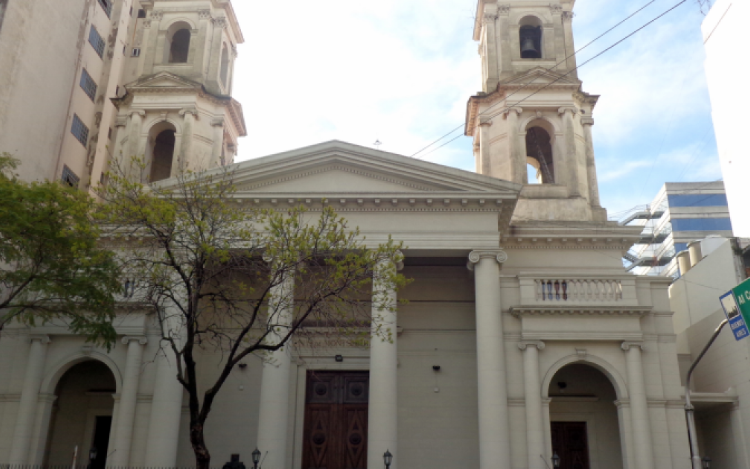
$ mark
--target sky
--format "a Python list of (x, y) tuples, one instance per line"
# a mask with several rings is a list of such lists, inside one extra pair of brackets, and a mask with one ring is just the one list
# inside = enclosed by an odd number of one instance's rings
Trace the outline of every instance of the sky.
[[(280, 2), (233, 0), (245, 39), (235, 67), (234, 96), (242, 103), (249, 136), (240, 140), (237, 162), (335, 139), (375, 148), (410, 156), (454, 129), (461, 128), (417, 156), (422, 159), (471, 171), (475, 169), (471, 137), (462, 136), (467, 99), (481, 89), (481, 63), (472, 34), (477, 0), (287, 0)], [(704, 17), (698, 0), (689, 0), (578, 70), (585, 92), (602, 95), (595, 109), (593, 134), (602, 204), (616, 220), (630, 208), (650, 203), (665, 182), (713, 181), (721, 178), (703, 65), (705, 57), (700, 26)], [(579, 53), (579, 65), (673, 7), (680, 0), (577, 0), (573, 23), (576, 48), (580, 48), (648, 3), (642, 11)]]

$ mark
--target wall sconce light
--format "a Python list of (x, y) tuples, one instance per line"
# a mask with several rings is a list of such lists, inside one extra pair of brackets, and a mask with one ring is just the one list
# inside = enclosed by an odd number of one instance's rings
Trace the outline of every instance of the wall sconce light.
[(338, 362), (343, 362), (344, 358), (342, 355), (336, 355), (335, 357), (335, 361)]

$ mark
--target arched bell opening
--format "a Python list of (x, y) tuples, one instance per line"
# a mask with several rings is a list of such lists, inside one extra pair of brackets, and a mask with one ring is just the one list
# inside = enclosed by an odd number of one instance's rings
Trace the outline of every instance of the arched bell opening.
[(543, 57), (542, 48), (542, 23), (540, 19), (534, 16), (525, 16), (519, 23), (519, 33), (520, 53), (521, 59), (539, 59)]
[(165, 47), (166, 62), (172, 64), (188, 63), (191, 38), (191, 27), (188, 23), (182, 22), (177, 22), (169, 27), (167, 31)]
[(527, 184), (542, 184), (542, 176), (541, 167), (537, 159), (527, 157), (527, 178), (528, 176)]
[(109, 448), (114, 401), (113, 395), (116, 391), (116, 380), (111, 370), (103, 363), (96, 360), (87, 360), (73, 366), (64, 373), (58, 382), (54, 392), (56, 398), (52, 411), (44, 461), (47, 466), (70, 467), (72, 455), (77, 447), (77, 463), (90, 469), (105, 469)]
[(166, 179), (171, 178), (172, 169), (175, 156), (176, 140), (176, 131), (173, 125), (167, 122), (163, 122), (153, 126), (149, 133), (149, 155), (150, 159), (149, 182), (155, 182)]
[(623, 452), (617, 403), (617, 393), (610, 379), (600, 370), (587, 364), (573, 363), (563, 367), (555, 373), (549, 384), (548, 395), (551, 400), (549, 406), (552, 451), (560, 457), (560, 469), (589, 469), (595, 467), (605, 467), (611, 469), (623, 469)]
[(227, 92), (229, 87), (229, 51), (227, 45), (225, 44), (222, 49), (221, 58), (220, 77), (222, 85)]
[[(537, 123), (532, 123), (527, 127), (525, 140), (526, 146), (527, 163), (533, 166), (537, 171), (533, 173), (538, 183), (543, 183), (547, 184), (555, 182), (555, 172), (552, 148), (552, 140), (549, 132), (542, 127)], [(530, 180), (533, 174), (529, 174)]]

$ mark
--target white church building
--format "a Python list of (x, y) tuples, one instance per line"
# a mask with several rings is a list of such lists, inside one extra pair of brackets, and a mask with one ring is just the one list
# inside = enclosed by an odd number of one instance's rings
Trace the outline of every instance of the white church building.
[[(382, 467), (384, 451), (393, 453), (391, 468), (545, 469), (557, 453), (564, 469), (683, 469), (691, 466), (676, 342), (668, 294), (670, 279), (629, 275), (622, 266), (622, 254), (639, 239), (640, 229), (609, 222), (599, 200), (592, 136), (593, 112), (598, 96), (585, 93), (575, 70), (571, 0), (497, 2), (479, 0), (474, 36), (480, 47), (483, 91), (469, 98), (465, 133), (474, 139), (475, 173), (341, 142), (328, 142), (234, 165), (238, 199), (254, 206), (283, 208), (303, 202), (314, 213), (325, 198), (374, 244), (390, 236), (405, 244), (402, 274), (414, 281), (401, 292), (393, 343), (374, 342), (368, 349), (330, 345), (313, 350), (289, 347), (287, 359), (265, 364), (255, 357), (233, 373), (216, 401), (205, 432), (215, 467), (237, 452), (248, 466), (255, 447), (264, 454), (263, 469), (373, 469)], [(0, 338), (0, 465), (69, 465), (74, 448), (79, 448), (79, 462), (89, 463), (89, 449), (98, 449), (90, 467), (184, 467), (193, 464), (184, 396), (166, 361), (158, 358), (159, 335), (152, 316), (128, 316), (117, 322), (118, 340), (111, 352), (92, 346), (60, 326), (9, 327)], [(237, 138), (245, 133), (240, 105), (230, 98), (231, 63), (220, 55), (242, 37), (235, 20), (227, 17), (229, 0), (141, 0), (135, 7), (146, 12), (137, 64), (123, 69), (138, 71), (114, 104), (112, 144), (116, 153), (144, 154), (154, 181), (174, 174), (178, 154), (191, 163), (218, 166), (231, 160)], [(206, 350), (201, 371), (211, 374), (213, 358)], [(528, 171), (536, 171), (537, 184), (528, 184)], [(173, 43), (189, 38), (186, 48)]]

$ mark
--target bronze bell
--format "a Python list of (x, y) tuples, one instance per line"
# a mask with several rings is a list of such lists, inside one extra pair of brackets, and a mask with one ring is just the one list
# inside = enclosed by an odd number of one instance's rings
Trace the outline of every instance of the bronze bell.
[(521, 52), (521, 58), (541, 58), (541, 52), (536, 48), (534, 38), (527, 36), (522, 39)]

